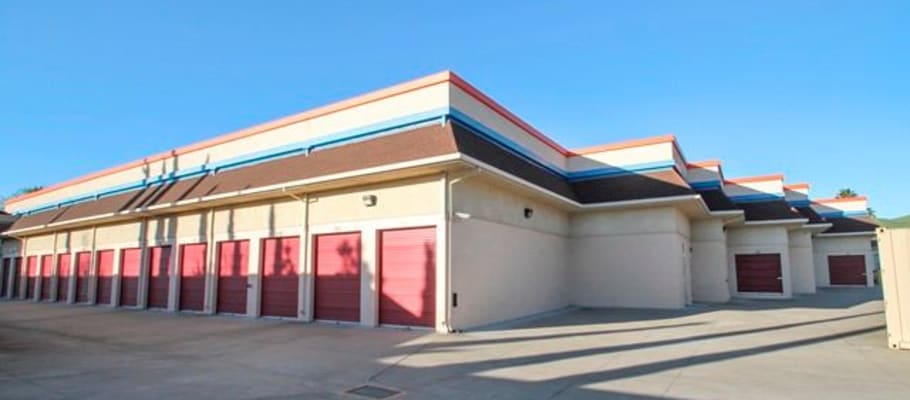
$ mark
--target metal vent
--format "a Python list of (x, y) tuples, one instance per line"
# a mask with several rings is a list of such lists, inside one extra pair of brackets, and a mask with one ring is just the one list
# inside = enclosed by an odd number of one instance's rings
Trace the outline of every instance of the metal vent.
[(373, 399), (385, 399), (396, 395), (401, 392), (389, 389), (371, 385), (365, 385), (347, 391), (346, 393), (352, 394)]

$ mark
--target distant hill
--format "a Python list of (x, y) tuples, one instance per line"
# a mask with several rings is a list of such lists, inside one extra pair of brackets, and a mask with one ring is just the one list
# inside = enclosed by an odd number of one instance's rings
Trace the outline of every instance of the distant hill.
[(888, 228), (910, 228), (910, 215), (906, 215), (901, 217), (889, 219), (879, 218), (878, 221), (883, 225)]

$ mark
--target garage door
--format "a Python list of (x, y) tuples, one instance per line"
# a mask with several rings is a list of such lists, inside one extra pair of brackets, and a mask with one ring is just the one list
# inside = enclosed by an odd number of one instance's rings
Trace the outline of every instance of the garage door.
[(298, 303), (299, 237), (284, 237), (282, 238), (267, 238), (262, 241), (262, 271), (261, 313), (265, 316), (297, 317)]
[(316, 319), (340, 321), (360, 321), (360, 283), (361, 245), (360, 232), (354, 233), (329, 234), (314, 236), (314, 242), (315, 296), (314, 313)]
[(171, 246), (157, 246), (149, 248), (149, 268), (148, 291), (148, 308), (168, 308), (169, 279), (169, 274), (171, 262)]
[(53, 267), (53, 255), (43, 255), (41, 258), (41, 300), (51, 300), (53, 297), (52, 289)]
[(11, 292), (12, 296), (17, 297), (21, 297), (20, 288), (21, 290), (21, 281), (22, 261), (22, 257), (16, 257), (13, 262), (13, 278), (11, 286)]
[(238, 240), (236, 241), (226, 241), (218, 243), (218, 271), (217, 312), (221, 313), (246, 314), (247, 297), (249, 240)]
[(138, 305), (139, 274), (141, 263), (141, 249), (137, 248), (131, 249), (123, 249), (121, 252), (121, 272), (120, 301), (120, 305), (133, 307)]
[(64, 302), (68, 301), (70, 279), (70, 254), (67, 253), (57, 255), (57, 297), (58, 301)]
[(867, 280), (866, 273), (865, 256), (861, 255), (845, 255), (841, 256), (829, 256), (828, 261), (830, 281), (831, 285), (867, 285)]
[(26, 270), (27, 274), (26, 285), (26, 294), (25, 298), (30, 300), (34, 299), (35, 293), (35, 288), (37, 273), (37, 266), (38, 260), (37, 256), (29, 256), (26, 260)]
[(89, 274), (91, 262), (91, 252), (81, 252), (76, 254), (76, 298), (75, 303), (84, 303), (88, 302), (89, 296), (88, 288), (89, 280)]
[(202, 243), (198, 244), (187, 244), (181, 246), (180, 263), (181, 272), (180, 295), (180, 310), (199, 311), (203, 311), (204, 305), (206, 260), (207, 244)]
[(2, 258), (2, 265), (0, 265), (0, 297), (6, 297), (9, 278), (9, 274), (11, 270), (11, 259), (7, 258)]
[(436, 229), (431, 227), (411, 229), (381, 231), (380, 236), (380, 259), (379, 263), (380, 285), (380, 323), (387, 324), (433, 327), (435, 320), (435, 313)]
[(114, 251), (112, 250), (97, 251), (97, 283), (96, 304), (103, 305), (110, 305), (112, 297), (113, 283)]
[(739, 292), (778, 293), (783, 293), (781, 269), (781, 259), (779, 254), (762, 254), (760, 255), (736, 255), (736, 260), (737, 286)]

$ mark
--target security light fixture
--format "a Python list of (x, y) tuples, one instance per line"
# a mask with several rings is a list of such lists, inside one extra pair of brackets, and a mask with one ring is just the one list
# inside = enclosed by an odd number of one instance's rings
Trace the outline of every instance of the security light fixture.
[(377, 196), (373, 195), (365, 195), (362, 197), (362, 201), (365, 207), (372, 207), (376, 205), (377, 200)]
[(524, 208), (524, 217), (527, 219), (531, 218), (533, 216), (534, 210), (531, 208), (526, 208), (528, 207)]

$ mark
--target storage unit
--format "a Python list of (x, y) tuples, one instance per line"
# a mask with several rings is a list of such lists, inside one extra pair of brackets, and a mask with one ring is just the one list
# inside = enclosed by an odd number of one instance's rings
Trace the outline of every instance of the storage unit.
[(58, 254), (57, 259), (57, 297), (58, 301), (67, 302), (69, 301), (70, 272), (71, 262), (71, 255), (67, 252), (62, 254)]
[(262, 273), (261, 296), (261, 315), (270, 316), (296, 318), (298, 313), (299, 261), (299, 237), (264, 238), (261, 247), (261, 263)]
[(361, 232), (343, 233), (318, 235), (313, 238), (314, 264), (315, 279), (314, 288), (314, 312), (315, 318), (321, 320), (344, 321), (354, 322), (360, 321), (361, 281)]
[(76, 254), (76, 274), (75, 297), (75, 303), (85, 303), (89, 302), (89, 284), (92, 256), (91, 252), (80, 252)]
[(50, 301), (53, 297), (52, 289), (53, 267), (52, 261), (54, 257), (51, 255), (42, 255), (40, 261), (41, 259), (41, 299)]
[(103, 305), (112, 305), (113, 280), (114, 262), (114, 250), (104, 250), (96, 252), (97, 265), (96, 304)]
[(169, 279), (169, 275), (171, 260), (171, 246), (157, 246), (149, 248), (148, 299), (147, 308), (168, 308)]
[(910, 229), (878, 229), (877, 238), (881, 260), (881, 276), (886, 317), (888, 346), (893, 349), (903, 349), (910, 350)]
[(828, 256), (829, 277), (831, 285), (857, 285), (866, 286), (866, 265), (865, 256), (861, 255), (847, 255), (833, 256)]
[(746, 255), (740, 254), (735, 256), (736, 267), (737, 287), (739, 292), (768, 293), (783, 293), (781, 259), (780, 254), (768, 254)]
[(120, 286), (120, 306), (134, 307), (138, 305), (138, 295), (142, 250), (138, 248), (121, 249)]
[(57, 294), (44, 288), (42, 294), (106, 304), (318, 320), (431, 327), (441, 332), (468, 329), (570, 307), (683, 308), (695, 301), (725, 302), (732, 296), (783, 299), (830, 284), (857, 280), (856, 258), (834, 259), (827, 256), (866, 256), (866, 277), (871, 281), (875, 250), (854, 217), (867, 206), (860, 199), (830, 200), (814, 214), (801, 214), (797, 209), (814, 212), (807, 185), (783, 185), (782, 174), (727, 180), (718, 161), (689, 163), (674, 135), (666, 135), (572, 150), (559, 145), (456, 75), (446, 72), (119, 166), (5, 201), (5, 208), (18, 216), (0, 242), (1, 256), (29, 255), (27, 270), (18, 281), (22, 297), (35, 298), (36, 270), (49, 273), (34, 256), (72, 250), (71, 267), (59, 258)]
[(38, 260), (38, 256), (29, 256), (26, 260), (26, 269), (27, 275), (26, 282), (26, 291), (25, 298), (30, 300), (34, 299), (35, 293), (35, 288), (37, 276)]
[(218, 257), (217, 304), (216, 309), (217, 313), (245, 314), (247, 309), (249, 242), (248, 240), (234, 240), (218, 242)]
[(380, 232), (380, 253), (379, 270), (380, 280), (379, 323), (384, 324), (433, 327), (435, 321), (435, 300), (436, 288), (435, 284), (436, 262), (436, 229), (433, 227), (421, 228), (386, 230)]
[(186, 244), (181, 246), (180, 255), (180, 282), (179, 309), (187, 311), (203, 311), (205, 294), (205, 278), (207, 245), (204, 243)]

